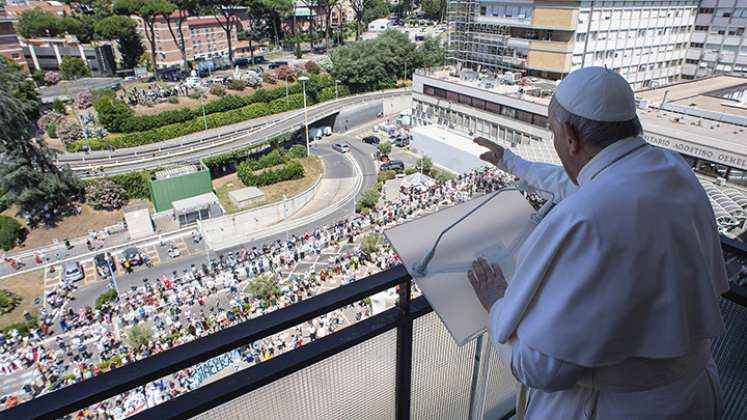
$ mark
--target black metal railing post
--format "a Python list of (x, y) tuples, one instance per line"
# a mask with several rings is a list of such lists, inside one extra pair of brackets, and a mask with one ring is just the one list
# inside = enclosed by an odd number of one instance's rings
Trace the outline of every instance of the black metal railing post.
[(401, 320), (399, 326), (397, 327), (396, 382), (395, 396), (396, 400), (396, 420), (409, 420), (411, 408), (412, 361), (413, 319), (409, 316), (410, 312), (411, 292), (411, 284), (409, 278), (405, 281), (399, 284), (399, 299), (398, 306), (401, 312)]

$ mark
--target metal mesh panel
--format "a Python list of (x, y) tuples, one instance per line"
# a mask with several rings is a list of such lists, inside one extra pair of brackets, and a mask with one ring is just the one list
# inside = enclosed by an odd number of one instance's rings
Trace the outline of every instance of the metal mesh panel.
[(431, 313), (415, 320), (413, 325), (412, 380), (412, 393), (411, 412), (413, 420), (464, 419), (469, 418), (470, 392), (474, 366), (476, 344), (474, 340), (460, 348), (455, 343), (435, 313)]
[(722, 393), (724, 410), (723, 420), (734, 420), (747, 418), (747, 373), (747, 333), (747, 309), (727, 299), (721, 299), (721, 308), (727, 330), (726, 334), (714, 340), (712, 348), (713, 356), (718, 368)]
[[(500, 418), (513, 409), (515, 405), (515, 395), (517, 382), (513, 376), (510, 366), (503, 363), (499, 359), (497, 351), (491, 347), (489, 369), (486, 393), (485, 398), (484, 419), (496, 419)], [(490, 339), (487, 333), (484, 336), (484, 343), (488, 343)]]
[(261, 420), (293, 419), (316, 420), (342, 419), (351, 420), (377, 420), (394, 419), (395, 407), (396, 345), (396, 328), (311, 366), (215, 408), (197, 417), (206, 420), (242, 419)]

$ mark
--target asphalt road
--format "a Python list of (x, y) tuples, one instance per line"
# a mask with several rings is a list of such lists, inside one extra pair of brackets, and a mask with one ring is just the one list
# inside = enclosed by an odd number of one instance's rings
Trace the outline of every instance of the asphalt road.
[[(375, 147), (362, 143), (359, 139), (345, 135), (335, 135), (312, 145), (311, 152), (323, 159), (326, 168), (325, 176), (332, 178), (346, 178), (354, 176), (354, 171), (348, 159), (340, 153), (331, 149), (330, 143), (342, 141), (351, 145), (351, 155), (358, 163), (362, 169), (364, 179), (361, 191), (363, 191), (376, 183), (377, 168), (372, 158)], [(196, 244), (186, 237), (185, 242), (188, 252), (176, 258), (169, 258), (166, 248), (156, 247), (161, 263), (149, 268), (144, 266), (136, 267), (132, 273), (116, 275), (117, 288), (122, 292), (134, 287), (138, 287), (163, 275), (171, 276), (175, 270), (178, 274), (190, 269), (193, 264), (198, 267), (218, 257), (214, 251), (207, 252), (205, 241)], [(94, 304), (97, 297), (108, 288), (108, 282), (100, 281), (80, 286), (73, 294), (74, 300), (71, 306), (75, 309)], [(300, 235), (317, 228), (333, 224), (341, 220), (351, 217), (356, 213), (353, 201), (333, 214), (299, 228), (289, 230), (288, 235)], [(287, 238), (285, 233), (281, 233), (221, 251), (224, 255), (244, 248), (260, 247), (267, 243)]]

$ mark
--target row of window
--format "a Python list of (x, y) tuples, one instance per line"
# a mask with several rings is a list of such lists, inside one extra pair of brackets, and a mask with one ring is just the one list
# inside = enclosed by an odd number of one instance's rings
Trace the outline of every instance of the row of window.
[[(686, 17), (690, 16), (690, 9), (652, 8), (644, 8), (642, 9), (608, 9), (596, 10), (593, 12), (592, 21), (609, 20), (619, 21), (624, 20), (632, 20), (637, 22), (642, 19), (655, 18), (680, 17)], [(578, 23), (587, 23), (589, 16), (589, 11), (581, 11), (578, 16)]]
[(747, 8), (701, 8), (698, 10), (699, 14), (715, 14), (716, 17), (725, 17), (727, 18), (732, 17), (736, 17), (747, 18)]
[(495, 103), (481, 99), (428, 85), (424, 85), (423, 91), (425, 95), (441, 98), (453, 103), (458, 103), (466, 105), (498, 115), (525, 122), (529, 124), (544, 128), (549, 128), (547, 117), (504, 105)]
[(707, 31), (712, 34), (725, 35), (736, 36), (740, 36), (744, 35), (745, 31), (745, 27), (735, 27), (711, 26), (695, 26), (694, 31)]
[(531, 19), (533, 10), (532, 6), (523, 6), (507, 4), (491, 4), (493, 5), (481, 6), (480, 9), (480, 16), (490, 16), (502, 18)]
[[(616, 39), (620, 40), (625, 39), (632, 39), (641, 38), (649, 36), (664, 36), (669, 34), (682, 33), (689, 33), (690, 27), (684, 25), (684, 27), (649, 29), (607, 31), (591, 32), (588, 36), (589, 40), (596, 40), (598, 41), (610, 39)], [(587, 33), (576, 33), (576, 42), (584, 42), (587, 38)]]

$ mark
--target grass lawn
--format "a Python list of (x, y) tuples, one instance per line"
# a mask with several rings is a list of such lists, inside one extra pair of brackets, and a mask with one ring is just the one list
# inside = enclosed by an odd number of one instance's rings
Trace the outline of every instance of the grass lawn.
[(23, 321), (23, 313), (26, 309), (33, 315), (37, 315), (43, 304), (34, 305), (33, 300), (38, 297), (43, 298), (43, 292), (44, 274), (41, 269), (0, 280), (0, 289), (5, 289), (18, 295), (23, 299), (13, 311), (0, 315), (0, 328), (18, 322)]
[(227, 212), (231, 213), (276, 202), (282, 200), (284, 194), (290, 198), (302, 192), (310, 187), (323, 173), (323, 166), (320, 159), (314, 155), (310, 157), (302, 159), (301, 162), (305, 171), (305, 176), (301, 179), (286, 181), (262, 187), (260, 189), (265, 195), (264, 201), (239, 209), (232, 203), (228, 195), (229, 192), (245, 187), (236, 174), (232, 174), (219, 178), (213, 180), (213, 187), (222, 205)]
[[(15, 249), (24, 248), (32, 248), (51, 244), (55, 238), (61, 242), (65, 239), (70, 239), (86, 235), (89, 230), (101, 230), (122, 221), (124, 217), (122, 209), (113, 211), (95, 210), (89, 206), (83, 203), (80, 214), (68, 217), (59, 221), (55, 227), (47, 227), (41, 226), (30, 230), (25, 242)], [(11, 216), (15, 216), (15, 209), (9, 209), (1, 214)], [(134, 204), (145, 200), (131, 200), (129, 204)], [(26, 225), (23, 220), (19, 219), (22, 225)]]

